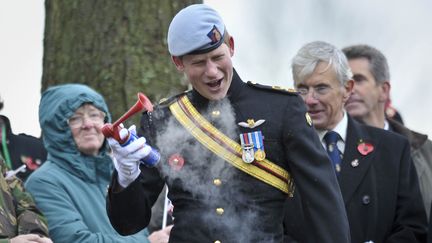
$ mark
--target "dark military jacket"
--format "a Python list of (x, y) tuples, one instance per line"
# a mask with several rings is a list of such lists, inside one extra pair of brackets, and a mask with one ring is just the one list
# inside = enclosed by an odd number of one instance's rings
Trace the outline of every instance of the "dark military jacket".
[[(33, 171), (40, 167), (43, 162), (45, 162), (47, 155), (47, 153), (44, 147), (41, 139), (28, 135), (22, 133), (17, 135), (13, 133), (11, 127), (9, 119), (5, 116), (1, 115), (0, 118), (3, 120), (5, 128), (5, 141), (0, 142), (1, 148), (1, 153), (4, 159), (5, 157), (5, 153), (9, 153), (11, 164), (9, 170), (15, 170), (19, 168), (25, 164), (27, 166), (23, 170), (16, 174), (17, 177), (24, 181)], [(4, 142), (5, 145), (1, 144)]]
[(0, 242), (9, 242), (7, 239), (23, 234), (30, 234), (30, 233), (42, 235), (48, 237), (48, 229), (46, 221), (39, 210), (36, 207), (32, 197), (24, 189), (21, 180), (14, 176), (6, 180), (4, 176), (6, 172), (3, 158), (0, 155), (0, 170), (1, 168), (0, 181), (1, 192), (0, 201)]
[[(168, 195), (174, 206), (174, 225), (170, 237), (170, 242), (283, 242), (283, 230), (284, 204), (290, 203), (290, 197), (278, 189), (237, 169), (202, 145), (172, 116), (169, 105), (183, 95), (187, 95), (196, 109), (214, 126), (230, 138), (240, 144), (239, 134), (261, 131), (264, 138), (264, 148), (267, 159), (290, 172), (294, 178), (296, 188), (295, 193), (301, 194), (303, 199), (302, 203), (311, 233), (305, 242), (349, 242), (349, 229), (342, 199), (334, 172), (314, 129), (307, 120), (306, 109), (302, 100), (297, 94), (243, 82), (235, 72), (226, 100), (209, 101), (193, 90), (172, 98), (156, 107), (153, 113), (144, 113), (141, 124), (141, 129), (149, 144), (159, 149), (162, 155), (161, 161), (156, 168), (141, 167), (142, 174), (127, 188), (118, 193), (115, 173), (108, 194), (107, 208), (110, 220), (116, 230), (121, 234), (131, 234), (147, 226), (151, 216), (151, 208), (166, 181), (169, 189)], [(248, 119), (263, 120), (261, 125), (254, 127), (239, 126), (239, 122), (247, 122)], [(182, 163), (173, 163), (173, 155), (180, 159)]]

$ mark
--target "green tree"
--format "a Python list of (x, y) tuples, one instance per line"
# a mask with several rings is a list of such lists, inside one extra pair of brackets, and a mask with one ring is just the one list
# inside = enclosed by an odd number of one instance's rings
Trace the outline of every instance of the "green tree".
[(163, 97), (185, 90), (187, 86), (171, 62), (166, 43), (166, 35), (169, 24), (173, 17), (179, 10), (188, 5), (203, 2), (195, 0), (138, 0), (116, 1), (86, 0), (67, 1), (45, 0), (45, 6), (46, 12), (44, 42), (42, 86), (42, 91), (53, 85), (65, 83), (85, 83), (103, 94), (108, 104), (114, 120), (121, 116), (137, 99), (136, 92), (144, 92), (154, 103)]

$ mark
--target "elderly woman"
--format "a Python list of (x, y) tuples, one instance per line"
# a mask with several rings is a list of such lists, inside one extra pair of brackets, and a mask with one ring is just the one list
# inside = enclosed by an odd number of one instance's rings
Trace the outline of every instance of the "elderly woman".
[(43, 93), (39, 108), (39, 119), (44, 138), (44, 144), (48, 152), (47, 161), (29, 177), (25, 185), (27, 190), (34, 196), (37, 205), (47, 218), (50, 235), (54, 242), (87, 242), (91, 243), (100, 242), (149, 242), (147, 238), (148, 234), (146, 229), (128, 237), (119, 235), (112, 227), (108, 219), (105, 208), (105, 198), (113, 167), (113, 163), (108, 150), (108, 146), (101, 131), (102, 124), (111, 121), (107, 106), (102, 96), (87, 86), (79, 84), (66, 84), (49, 88)]

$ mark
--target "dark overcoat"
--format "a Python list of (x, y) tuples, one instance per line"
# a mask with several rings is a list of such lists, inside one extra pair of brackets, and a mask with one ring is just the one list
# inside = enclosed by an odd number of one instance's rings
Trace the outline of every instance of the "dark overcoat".
[[(420, 192), (415, 168), (411, 160), (409, 143), (405, 138), (395, 133), (364, 125), (357, 122), (348, 116), (347, 136), (341, 169), (338, 179), (347, 212), (350, 228), (352, 243), (373, 242), (377, 243), (392, 242), (403, 243), (426, 242), (426, 231), (427, 227), (426, 216)], [(287, 215), (285, 222), (285, 229), (288, 236), (284, 242), (302, 242), (303, 237), (311, 233), (308, 227), (304, 228), (304, 223), (294, 224)], [(293, 201), (298, 205), (301, 201), (301, 195), (296, 195)], [(301, 222), (302, 212), (298, 211), (295, 217)], [(296, 206), (288, 205), (291, 209)]]

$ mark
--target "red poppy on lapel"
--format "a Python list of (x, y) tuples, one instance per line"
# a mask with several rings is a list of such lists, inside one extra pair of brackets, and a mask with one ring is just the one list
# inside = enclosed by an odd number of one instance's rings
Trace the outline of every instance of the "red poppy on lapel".
[(174, 153), (176, 154), (173, 154), (169, 157), (168, 162), (172, 169), (176, 170), (177, 171), (181, 170), (184, 164), (184, 159), (180, 154)]
[(370, 143), (365, 142), (361, 140), (360, 139), (358, 146), (357, 145), (357, 150), (358, 150), (360, 154), (365, 155), (369, 154), (370, 153), (374, 150), (374, 146)]

